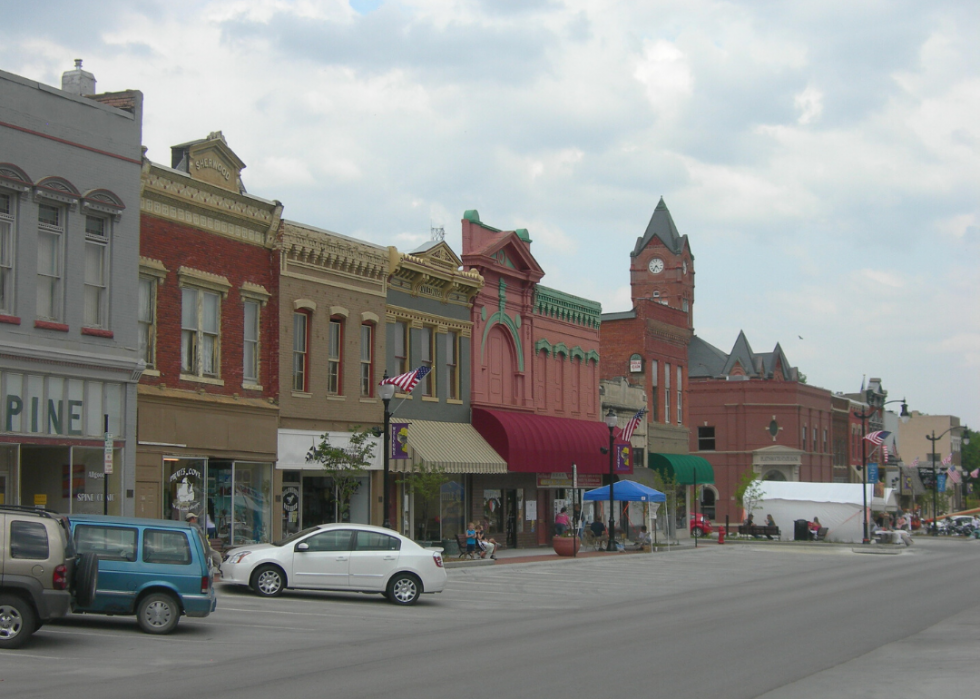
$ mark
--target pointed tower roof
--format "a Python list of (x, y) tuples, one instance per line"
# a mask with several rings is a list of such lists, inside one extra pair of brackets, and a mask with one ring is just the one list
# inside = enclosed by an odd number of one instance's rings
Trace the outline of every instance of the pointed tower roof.
[(730, 374), (736, 364), (740, 364), (746, 375), (752, 376), (760, 373), (756, 357), (743, 331), (740, 331), (739, 335), (729, 355), (728, 359), (722, 373)]
[(680, 254), (688, 243), (686, 235), (682, 236), (678, 231), (664, 200), (662, 195), (642, 238), (638, 238), (632, 256), (637, 256), (649, 243), (655, 237), (659, 238), (662, 243), (674, 254)]

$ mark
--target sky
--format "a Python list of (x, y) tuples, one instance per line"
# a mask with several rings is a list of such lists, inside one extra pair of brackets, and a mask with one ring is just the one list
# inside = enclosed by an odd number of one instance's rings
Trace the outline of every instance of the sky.
[(284, 202), (286, 218), (407, 251), (430, 239), (430, 227), (443, 226), (447, 242), (460, 253), (462, 213), (477, 208), (483, 222), (500, 229), (528, 228), (548, 286), (600, 301), (605, 312), (629, 310), (629, 254), (662, 195), (681, 233), (689, 236), (696, 274), (694, 317), (697, 336), (728, 352), (742, 329), (756, 352), (770, 352), (777, 342), (810, 383), (835, 392), (857, 392), (864, 377), (880, 377), (891, 399), (906, 398), (912, 411), (958, 416), (974, 429), (980, 427), (980, 35), (980, 13), (973, 2), (860, 1), (772, 2), (525, 0), (169, 0), (165, 2), (49, 0), (42, 11), (27, 3), (8, 8), (0, 32), (0, 69), (56, 87), (76, 57), (96, 76), (99, 91), (138, 89), (144, 93), (143, 139), (150, 160), (169, 165), (169, 147), (220, 131), (247, 167), (242, 178), (250, 194)]

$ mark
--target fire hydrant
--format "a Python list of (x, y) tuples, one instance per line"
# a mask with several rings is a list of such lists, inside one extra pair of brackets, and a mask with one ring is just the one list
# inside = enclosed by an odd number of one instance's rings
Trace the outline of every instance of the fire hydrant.
[(722, 546), (725, 542), (725, 529), (720, 527), (719, 530), (718, 539), (718, 543)]

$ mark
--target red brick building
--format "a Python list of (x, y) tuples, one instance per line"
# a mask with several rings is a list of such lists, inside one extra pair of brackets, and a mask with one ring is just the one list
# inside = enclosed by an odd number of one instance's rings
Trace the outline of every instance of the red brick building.
[(702, 501), (705, 513), (722, 522), (727, 515), (734, 523), (741, 519), (741, 504), (734, 496), (741, 474), (751, 470), (760, 479), (814, 482), (832, 482), (834, 478), (832, 433), (833, 413), (830, 391), (801, 383), (799, 371), (791, 366), (779, 344), (770, 353), (754, 353), (744, 333), (740, 334), (729, 354), (694, 336), (689, 349), (690, 374), (689, 393), (691, 432), (691, 452), (708, 460), (714, 469), (715, 484), (705, 487)]
[(140, 250), (139, 309), (140, 350), (147, 366), (138, 389), (138, 441), (136, 468), (136, 515), (177, 519), (192, 511), (210, 518), (216, 538), (229, 545), (272, 540), (278, 533), (273, 509), (278, 420), (278, 257), (274, 253), (283, 205), (246, 194), (240, 179), (243, 164), (219, 133), (172, 148), (172, 168), (144, 161)]
[[(472, 369), (471, 396), (473, 426), (508, 465), (508, 474), (473, 475), (472, 518), (487, 520), (496, 539), (525, 547), (550, 542), (556, 508), (564, 504), (574, 462), (585, 486), (598, 486), (609, 468), (609, 457), (599, 450), (609, 443), (609, 430), (601, 420), (598, 383), (600, 304), (538, 284), (545, 274), (531, 253), (531, 241), (527, 230), (502, 231), (481, 223), (477, 211), (467, 211), (462, 222), (463, 266), (480, 273), (485, 283), (473, 301), (471, 356)], [(628, 460), (620, 467), (623, 474), (631, 472)]]

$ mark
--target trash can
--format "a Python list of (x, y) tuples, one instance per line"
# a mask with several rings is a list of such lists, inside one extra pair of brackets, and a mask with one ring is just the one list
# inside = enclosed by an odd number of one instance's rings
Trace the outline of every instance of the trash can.
[(794, 521), (794, 541), (808, 541), (809, 539), (808, 521), (804, 519), (799, 519)]

